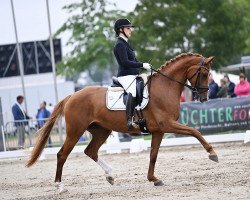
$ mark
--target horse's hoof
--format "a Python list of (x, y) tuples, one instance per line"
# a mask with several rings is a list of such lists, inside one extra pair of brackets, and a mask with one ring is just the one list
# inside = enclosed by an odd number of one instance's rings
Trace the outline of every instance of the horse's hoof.
[(106, 179), (111, 185), (114, 185), (114, 178), (110, 176), (107, 176)]
[(65, 193), (69, 191), (68, 190), (64, 188), (64, 184), (60, 182), (56, 182), (55, 185), (56, 183), (56, 187), (57, 189), (59, 194)]
[(209, 155), (209, 159), (215, 162), (220, 162), (218, 160), (218, 156), (216, 155)]
[(163, 186), (165, 184), (160, 180), (158, 180), (154, 182), (154, 186)]
[(68, 191), (68, 190), (64, 188), (61, 190), (59, 190), (59, 194), (67, 193)]

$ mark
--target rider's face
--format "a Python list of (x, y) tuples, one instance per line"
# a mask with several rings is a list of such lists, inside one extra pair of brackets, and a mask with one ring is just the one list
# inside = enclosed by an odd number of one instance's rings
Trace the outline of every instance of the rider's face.
[(128, 38), (130, 38), (132, 33), (133, 29), (132, 27), (124, 27), (124, 32)]

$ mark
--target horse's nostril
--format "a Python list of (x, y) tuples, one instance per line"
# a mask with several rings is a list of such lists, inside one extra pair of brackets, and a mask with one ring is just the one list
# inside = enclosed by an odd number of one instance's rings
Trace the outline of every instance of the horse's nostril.
[(207, 101), (207, 98), (202, 98), (201, 97), (200, 102), (204, 102)]
[(200, 96), (199, 100), (201, 101), (199, 102), (203, 102), (206, 101), (206, 97), (202, 95), (203, 96)]

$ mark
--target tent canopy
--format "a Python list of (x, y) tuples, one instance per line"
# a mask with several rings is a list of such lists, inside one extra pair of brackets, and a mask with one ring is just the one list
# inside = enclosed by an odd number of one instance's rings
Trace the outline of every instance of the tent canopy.
[(230, 72), (230, 73), (238, 75), (242, 72), (242, 73), (246, 74), (246, 75), (249, 81), (250, 79), (250, 56), (244, 56), (242, 57), (241, 58), (241, 63), (230, 65), (227, 66), (220, 69), (220, 71), (228, 73)]

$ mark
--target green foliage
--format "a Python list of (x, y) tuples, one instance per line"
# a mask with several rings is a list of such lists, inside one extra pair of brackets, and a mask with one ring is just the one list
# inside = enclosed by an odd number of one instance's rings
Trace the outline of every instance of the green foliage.
[(115, 20), (118, 16), (121, 16), (121, 12), (118, 10), (107, 10), (108, 3), (104, 0), (83, 0), (79, 3), (74, 3), (64, 7), (71, 15), (71, 16), (63, 25), (57, 32), (56, 35), (66, 31), (70, 31), (71, 35), (67, 43), (72, 49), (69, 53), (58, 66), (58, 73), (63, 74), (69, 77), (75, 76), (79, 72), (86, 70), (90, 70), (89, 71), (92, 76), (95, 73), (90, 69), (94, 67), (92, 66), (97, 66), (102, 69), (108, 69), (114, 72), (115, 70), (115, 62), (113, 54), (113, 47), (116, 39), (113, 30), (113, 24)]
[(133, 41), (136, 45), (135, 49), (138, 51), (139, 58), (144, 61), (153, 58), (152, 63), (157, 67), (162, 64), (167, 60), (182, 52), (196, 52), (206, 56), (214, 55), (216, 57), (214, 67), (218, 69), (219, 67), (224, 66), (233, 62), (237, 62), (244, 53), (250, 53), (250, 40), (248, 35), (250, 24), (249, 12), (250, 8), (249, 0), (241, 0), (237, 1), (227, 0), (198, 0), (157, 0), (153, 1), (149, 0), (141, 0), (138, 4), (133, 15), (134, 21), (139, 27), (138, 31), (134, 33)]
[(109, 4), (107, 0), (83, 0), (79, 3), (74, 3), (64, 7), (71, 15), (71, 16), (58, 31), (57, 34), (70, 30), (71, 36), (67, 44), (73, 49), (70, 52), (58, 66), (58, 72), (74, 78), (82, 71), (88, 70), (92, 78), (96, 77), (95, 81), (100, 81), (103, 70), (109, 70), (114, 74), (117, 69), (117, 64), (113, 54), (113, 48), (116, 38), (113, 29), (114, 20), (124, 16), (130, 19), (132, 23), (138, 26), (134, 31), (131, 43), (137, 53), (139, 60), (146, 62), (153, 57), (152, 64), (157, 68), (167, 60), (183, 52), (194, 52), (199, 53), (205, 56), (215, 56), (213, 67), (217, 69), (228, 64), (237, 63), (242, 55), (250, 54), (250, 37), (248, 33), (250, 32), (250, 0), (153, 0), (140, 0), (137, 5), (134, 11), (129, 14), (123, 11), (111, 9), (107, 10)]

